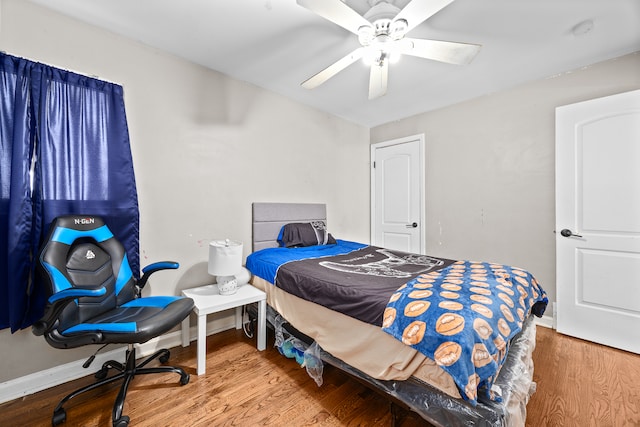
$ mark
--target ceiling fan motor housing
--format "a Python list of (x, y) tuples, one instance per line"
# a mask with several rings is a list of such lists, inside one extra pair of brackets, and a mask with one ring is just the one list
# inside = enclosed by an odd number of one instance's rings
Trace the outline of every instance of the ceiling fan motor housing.
[(393, 21), (389, 19), (378, 19), (373, 24), (373, 26), (363, 26), (358, 29), (358, 37), (359, 41), (362, 46), (369, 46), (375, 41), (379, 43), (383, 43), (391, 41), (396, 41), (401, 39), (405, 36), (407, 29), (407, 21), (401, 19)]
[(364, 16), (371, 24), (370, 26), (363, 26), (358, 29), (358, 35), (360, 44), (365, 47), (370, 45), (375, 42), (382, 45), (392, 40), (398, 40), (404, 37), (408, 29), (407, 21), (403, 19), (394, 20), (400, 11), (398, 7), (391, 3), (386, 1), (377, 1)]
[(390, 20), (396, 17), (400, 10), (398, 7), (393, 4), (386, 1), (380, 1), (371, 7), (363, 16), (370, 22), (374, 22), (381, 19), (385, 19)]

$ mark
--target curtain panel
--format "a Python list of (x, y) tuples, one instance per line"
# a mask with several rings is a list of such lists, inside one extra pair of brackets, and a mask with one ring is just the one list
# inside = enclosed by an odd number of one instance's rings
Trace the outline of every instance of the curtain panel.
[(81, 214), (102, 216), (124, 246), (133, 272), (139, 278), (139, 218), (137, 194), (124, 103), (122, 86), (1, 53), (0, 79), (2, 100), (0, 114), (0, 189), (0, 328), (10, 327), (12, 332), (29, 326), (42, 315), (45, 302), (45, 289), (35, 273), (36, 255), (52, 220), (59, 215)]

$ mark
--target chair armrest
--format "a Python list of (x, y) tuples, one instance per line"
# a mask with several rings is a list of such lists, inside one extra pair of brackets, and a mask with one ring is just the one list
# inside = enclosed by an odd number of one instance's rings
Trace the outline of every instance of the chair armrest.
[(32, 332), (37, 336), (43, 335), (52, 329), (61, 313), (68, 304), (81, 297), (99, 297), (105, 295), (107, 289), (103, 286), (93, 288), (70, 288), (57, 292), (49, 297), (45, 308), (45, 312), (42, 318), (35, 322), (32, 327)]
[(175, 269), (179, 268), (179, 263), (171, 261), (163, 261), (150, 264), (142, 269), (143, 275), (137, 283), (137, 286), (139, 290), (143, 289), (146, 284), (148, 280), (150, 275), (158, 271), (168, 269)]

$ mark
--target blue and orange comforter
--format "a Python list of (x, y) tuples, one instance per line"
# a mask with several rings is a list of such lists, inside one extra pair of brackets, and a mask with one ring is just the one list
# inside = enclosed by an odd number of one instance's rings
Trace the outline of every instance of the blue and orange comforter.
[(515, 267), (483, 262), (458, 261), (447, 268), (415, 277), (392, 295), (384, 314), (383, 330), (431, 358), (452, 376), (463, 397), (473, 404), (477, 402), (479, 392), (492, 401), (500, 398), (491, 388), (505, 360), (511, 339), (522, 329), (523, 323), (530, 313), (540, 316), (544, 313), (548, 300), (544, 291), (529, 272)]

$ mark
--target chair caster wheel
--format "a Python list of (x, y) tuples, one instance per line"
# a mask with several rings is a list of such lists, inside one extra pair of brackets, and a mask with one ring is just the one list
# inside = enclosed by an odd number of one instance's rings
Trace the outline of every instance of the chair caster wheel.
[(54, 412), (52, 419), (52, 426), (56, 426), (65, 422), (66, 420), (66, 413), (64, 409), (60, 408)]
[(169, 351), (167, 351), (167, 352), (158, 358), (159, 362), (163, 364), (169, 361), (170, 355)]
[(107, 377), (108, 371), (108, 369), (102, 368), (94, 374), (94, 377), (99, 380), (101, 380)]
[(130, 419), (128, 416), (122, 416), (117, 420), (113, 421), (113, 427), (127, 427), (129, 423)]
[(180, 382), (181, 385), (185, 385), (189, 383), (190, 377), (190, 375), (188, 374), (183, 374), (185, 375), (181, 375)]

